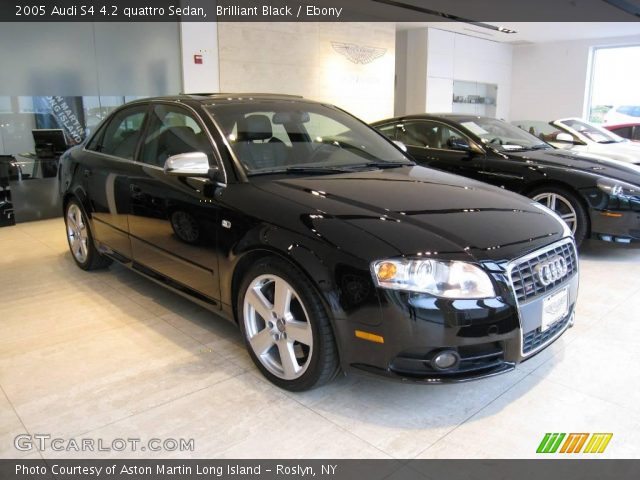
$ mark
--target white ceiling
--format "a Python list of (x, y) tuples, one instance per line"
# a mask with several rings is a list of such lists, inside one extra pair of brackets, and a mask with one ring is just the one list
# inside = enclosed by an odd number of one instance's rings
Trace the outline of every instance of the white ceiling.
[(630, 36), (636, 35), (640, 38), (640, 22), (542, 22), (507, 22), (503, 23), (485, 22), (491, 25), (504, 27), (510, 30), (514, 30), (518, 33), (509, 34), (471, 24), (456, 22), (399, 22), (396, 27), (400, 30), (404, 30), (429, 27), (456, 32), (500, 42), (519, 44), (526, 43), (537, 43), (594, 38), (600, 38)]

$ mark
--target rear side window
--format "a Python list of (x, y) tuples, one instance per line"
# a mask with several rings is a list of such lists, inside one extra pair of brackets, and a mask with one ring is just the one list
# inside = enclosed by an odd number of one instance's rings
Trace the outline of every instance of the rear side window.
[(147, 109), (147, 105), (141, 105), (124, 109), (115, 114), (108, 124), (89, 145), (89, 148), (103, 153), (131, 160), (134, 158), (137, 144), (140, 138)]

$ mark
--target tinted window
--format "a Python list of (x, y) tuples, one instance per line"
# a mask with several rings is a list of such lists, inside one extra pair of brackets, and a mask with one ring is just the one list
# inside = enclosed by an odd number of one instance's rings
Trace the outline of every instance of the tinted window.
[(379, 127), (376, 127), (381, 133), (392, 140), (396, 140), (396, 131), (397, 127), (395, 123), (391, 125), (387, 125)]
[(620, 127), (622, 128), (611, 129), (614, 133), (624, 138), (631, 138), (632, 128), (633, 127)]
[(212, 149), (204, 131), (198, 122), (188, 110), (169, 105), (155, 105), (150, 113), (149, 124), (140, 154), (139, 161), (159, 167), (163, 167), (167, 158), (174, 155), (193, 152), (204, 152), (211, 158)]
[(470, 144), (471, 140), (467, 137), (456, 130), (442, 123), (430, 121), (415, 122), (399, 124), (397, 134), (398, 139), (407, 145), (411, 145), (439, 149), (452, 149), (451, 145), (452, 139), (463, 139)]
[(633, 132), (632, 139), (640, 141), (640, 126), (635, 126), (633, 130)]
[(133, 159), (135, 154), (136, 147), (141, 134), (147, 107), (146, 105), (127, 108), (116, 113), (104, 130), (101, 139), (94, 149), (103, 153), (129, 159)]
[(396, 134), (396, 138), (407, 146), (428, 147), (431, 143), (429, 128), (421, 124), (423, 122), (414, 122), (412, 123), (405, 123), (399, 124)]

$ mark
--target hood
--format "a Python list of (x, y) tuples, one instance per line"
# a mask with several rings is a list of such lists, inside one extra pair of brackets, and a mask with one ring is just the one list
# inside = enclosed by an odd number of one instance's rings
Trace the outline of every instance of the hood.
[(598, 155), (593, 155), (573, 152), (559, 149), (550, 150), (544, 150), (520, 152), (504, 152), (511, 158), (527, 161), (532, 161), (538, 164), (566, 168), (591, 174), (597, 176), (621, 180), (636, 185), (640, 185), (640, 166), (620, 161), (615, 160)]
[[(413, 255), (426, 252), (442, 255), (472, 255), (476, 260), (491, 259), (512, 259), (566, 236), (565, 224), (539, 204), (519, 195), (462, 177), (418, 166), (389, 169), (319, 176), (291, 177), (257, 183), (259, 188), (315, 210), (314, 229), (339, 247), (349, 239), (341, 238), (335, 227), (335, 219), (357, 229), (394, 248), (397, 255)], [(352, 228), (342, 228), (346, 232)]]
[(623, 142), (607, 144), (602, 144), (594, 142), (588, 144), (585, 151), (610, 158), (618, 160), (637, 164), (640, 163), (640, 143), (629, 141), (623, 141)]

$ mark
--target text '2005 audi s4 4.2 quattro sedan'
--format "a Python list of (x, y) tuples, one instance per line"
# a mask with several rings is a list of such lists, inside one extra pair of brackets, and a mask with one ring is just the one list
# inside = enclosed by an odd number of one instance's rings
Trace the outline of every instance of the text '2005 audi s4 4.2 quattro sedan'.
[(324, 384), (341, 371), (357, 370), (398, 379), (429, 383), (470, 380), (505, 372), (555, 341), (573, 321), (578, 285), (578, 265), (574, 241), (566, 224), (546, 207), (511, 192), (448, 173), (417, 166), (390, 140), (340, 109), (294, 96), (215, 94), (156, 98), (132, 102), (114, 111), (84, 143), (64, 153), (60, 174), (67, 234), (74, 261), (85, 270), (108, 266), (113, 259), (238, 324), (253, 362), (270, 381), (284, 389), (303, 390)]

